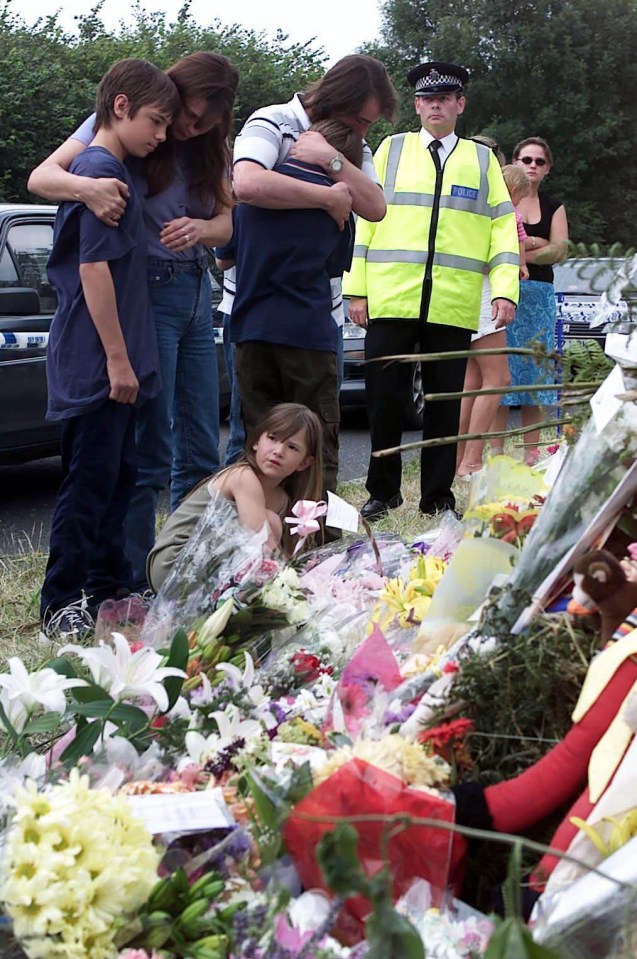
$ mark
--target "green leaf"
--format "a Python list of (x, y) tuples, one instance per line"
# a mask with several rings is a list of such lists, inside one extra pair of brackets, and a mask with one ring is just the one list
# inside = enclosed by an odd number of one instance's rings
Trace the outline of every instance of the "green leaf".
[(528, 927), (519, 919), (512, 918), (504, 921), (499, 925), (491, 937), (483, 959), (562, 959), (558, 953), (534, 941)]
[(93, 718), (104, 718), (108, 716), (108, 719), (118, 724), (128, 724), (134, 729), (140, 729), (148, 723), (148, 718), (145, 712), (137, 707), (122, 703), (115, 703), (109, 696), (108, 700), (102, 699), (74, 706), (71, 711), (77, 715)]
[(317, 844), (316, 853), (317, 861), (322, 871), (326, 883), (330, 890), (338, 896), (346, 897), (359, 892), (366, 892), (366, 878), (361, 867), (357, 852), (358, 840), (358, 832), (354, 827), (348, 824), (338, 824), (334, 830), (324, 835)]
[(67, 656), (62, 656), (51, 659), (44, 664), (45, 667), (53, 669), (57, 673), (68, 678), (77, 678), (77, 673), (71, 660)]
[(41, 716), (30, 719), (22, 731), (23, 735), (28, 735), (40, 733), (50, 732), (58, 728), (61, 718), (61, 714), (56, 712), (48, 713)]
[[(184, 628), (179, 628), (175, 634), (172, 641), (169, 655), (166, 666), (180, 669), (185, 672), (187, 668), (189, 655), (188, 636)], [(169, 677), (164, 680), (163, 685), (168, 696), (168, 707), (166, 712), (173, 708), (180, 694), (184, 680), (180, 677)]]
[(367, 959), (424, 959), (425, 955), (424, 947), (421, 937), (410, 921), (395, 910), (390, 902), (386, 902), (369, 916), (365, 924), (366, 938), (368, 945), (366, 955)]
[(262, 828), (277, 831), (280, 827), (280, 813), (278, 808), (274, 801), (268, 796), (262, 784), (255, 777), (251, 772), (248, 772), (245, 779), (248, 787), (249, 793), (253, 801), (258, 822)]
[(60, 758), (63, 763), (74, 763), (83, 756), (91, 753), (102, 732), (102, 724), (98, 722), (94, 722), (85, 725), (82, 729), (80, 729), (72, 743), (65, 749)]
[(104, 688), (90, 682), (87, 686), (81, 687), (77, 687), (73, 689), (74, 698), (80, 703), (85, 703), (92, 702), (96, 700), (108, 700), (112, 702), (110, 695)]

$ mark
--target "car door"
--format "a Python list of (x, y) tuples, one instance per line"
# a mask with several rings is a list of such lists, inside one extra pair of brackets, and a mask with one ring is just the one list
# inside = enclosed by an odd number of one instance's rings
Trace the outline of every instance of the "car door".
[[(47, 396), (46, 373), (46, 348), (0, 351), (0, 462), (14, 462), (56, 451), (60, 425), (45, 422)], [(11, 315), (5, 307), (0, 306), (0, 332), (48, 332), (56, 304), (55, 294), (48, 281), (46, 266), (52, 245), (55, 211), (30, 213), (26, 208), (2, 216), (0, 223), (0, 304), (3, 289), (19, 287), (35, 290), (38, 296), (39, 310), (26, 316)]]

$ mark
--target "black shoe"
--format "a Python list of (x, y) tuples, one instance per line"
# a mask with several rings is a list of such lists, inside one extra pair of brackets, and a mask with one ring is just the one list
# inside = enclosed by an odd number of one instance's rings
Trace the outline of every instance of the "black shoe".
[(400, 492), (388, 500), (383, 501), (370, 497), (360, 510), (361, 516), (369, 522), (374, 522), (382, 518), (387, 515), (389, 511), (398, 507), (404, 502)]

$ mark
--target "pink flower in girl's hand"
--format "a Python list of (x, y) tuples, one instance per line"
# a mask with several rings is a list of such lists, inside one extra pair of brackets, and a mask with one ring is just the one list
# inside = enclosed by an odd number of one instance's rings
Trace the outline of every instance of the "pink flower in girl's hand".
[(631, 560), (636, 561), (637, 563), (637, 543), (630, 543), (627, 548), (627, 552)]

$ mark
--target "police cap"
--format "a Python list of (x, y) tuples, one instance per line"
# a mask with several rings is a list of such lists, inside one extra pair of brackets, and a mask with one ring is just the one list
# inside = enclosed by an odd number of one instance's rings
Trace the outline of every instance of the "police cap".
[(411, 70), (407, 76), (407, 80), (415, 89), (415, 96), (426, 96), (447, 93), (461, 92), (469, 79), (469, 74), (466, 69), (456, 64), (439, 61), (434, 61), (421, 64)]

